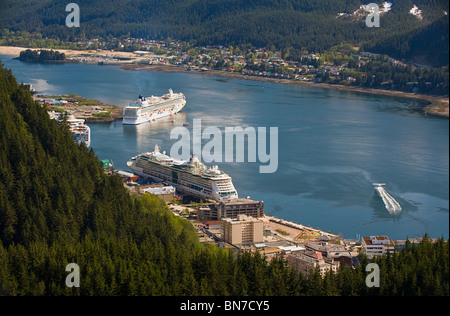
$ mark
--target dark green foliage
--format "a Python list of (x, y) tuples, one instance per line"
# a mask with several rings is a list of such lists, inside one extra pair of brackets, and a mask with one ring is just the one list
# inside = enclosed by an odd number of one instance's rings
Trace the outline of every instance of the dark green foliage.
[[(33, 101), (28, 90), (17, 84), (11, 72), (0, 67), (0, 295), (231, 295), (235, 296), (250, 295), (449, 295), (449, 244), (442, 239), (432, 244), (426, 236), (423, 245), (409, 246), (404, 251), (378, 261), (381, 270), (382, 286), (378, 289), (367, 289), (364, 268), (368, 261), (363, 258), (362, 264), (354, 269), (345, 267), (337, 275), (329, 274), (322, 279), (316, 270), (307, 278), (292, 271), (284, 258), (278, 257), (268, 261), (266, 257), (250, 253), (237, 254), (212, 246), (200, 246), (194, 227), (186, 220), (173, 216), (162, 201), (153, 195), (131, 198), (118, 176), (109, 176), (104, 173), (101, 164), (93, 151), (75, 143), (67, 129), (61, 129), (55, 121), (50, 120), (45, 109)], [(68, 288), (64, 282), (68, 274), (64, 269), (71, 262), (80, 266), (80, 288)]]
[[(237, 45), (250, 44), (256, 47), (262, 47), (282, 49), (290, 48), (291, 53), (299, 52), (304, 49), (318, 53), (340, 43), (366, 44), (372, 47), (381, 41), (377, 49), (385, 49), (382, 53), (393, 52), (401, 48), (402, 55), (397, 57), (409, 56), (424, 50), (434, 56), (436, 49), (445, 48), (448, 56), (448, 37), (432, 36), (438, 41), (428, 41), (426, 27), (444, 16), (444, 11), (448, 11), (448, 0), (420, 0), (416, 1), (406, 0), (393, 1), (392, 10), (381, 17), (381, 27), (367, 28), (364, 18), (337, 18), (338, 13), (352, 14), (363, 4), (367, 4), (374, 1), (363, 0), (245, 0), (99, 0), (95, 1), (85, 0), (76, 1), (80, 8), (80, 28), (69, 28), (65, 26), (65, 19), (68, 14), (64, 11), (67, 3), (59, 1), (14, 0), (0, 3), (0, 30), (4, 29), (3, 36), (4, 45), (17, 45), (26, 43), (31, 46), (39, 42), (57, 46), (58, 41), (70, 42), (108, 36), (159, 39), (173, 38), (199, 45)], [(9, 41), (15, 35), (9, 32), (27, 32), (38, 35), (27, 42), (19, 35), (16, 39), (16, 44)], [(423, 12), (423, 20), (419, 20), (408, 12), (416, 4)], [(395, 42), (383, 40), (397, 35)], [(381, 8), (383, 1), (375, 1)], [(415, 34), (416, 38), (411, 42), (411, 34)], [(449, 18), (445, 17), (447, 28)], [(440, 59), (445, 65), (449, 62)], [(50, 43), (46, 38), (55, 40)]]
[(379, 41), (367, 44), (364, 48), (368, 51), (389, 55), (399, 59), (415, 60), (418, 64), (424, 63), (436, 66), (448, 65), (449, 61), (449, 20), (448, 16), (444, 16), (430, 24), (411, 31), (386, 38)]
[(19, 58), (20, 60), (25, 61), (45, 62), (52, 61), (61, 61), (65, 59), (65, 54), (57, 51), (49, 50), (32, 50), (28, 49), (26, 50), (21, 52)]
[[(436, 68), (422, 68), (411, 65), (392, 65), (386, 55), (381, 55), (360, 66), (356, 66), (352, 69), (347, 69), (342, 71), (340, 78), (342, 82), (338, 80), (332, 81), (324, 79), (324, 82), (349, 84), (345, 82), (346, 78), (351, 77), (355, 78), (354, 82), (349, 85), (369, 88), (379, 88), (389, 90), (393, 90), (409, 92), (418, 92), (423, 94), (448, 95), (449, 91), (449, 85), (448, 66)], [(350, 60), (349, 64), (353, 63)]]

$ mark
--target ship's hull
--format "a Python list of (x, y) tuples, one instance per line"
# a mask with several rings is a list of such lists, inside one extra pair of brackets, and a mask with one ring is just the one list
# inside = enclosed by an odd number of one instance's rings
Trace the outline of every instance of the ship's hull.
[(123, 118), (123, 125), (137, 125), (145, 123), (150, 122), (163, 118), (171, 116), (177, 113), (182, 110), (187, 101), (183, 100), (172, 107), (168, 107), (168, 108), (151, 111), (151, 110), (143, 114), (139, 114), (139, 115), (135, 117), (131, 117), (125, 116)]
[(152, 172), (141, 167), (136, 166), (131, 160), (128, 164), (129, 168), (136, 174), (144, 178), (150, 179), (156, 182), (164, 182), (174, 187), (178, 190), (185, 194), (189, 194), (203, 199), (217, 200), (232, 199), (238, 199), (238, 194), (236, 193), (224, 196), (219, 194), (216, 182), (212, 182), (210, 190), (197, 190), (193, 188), (186, 186), (176, 182), (171, 181), (171, 179), (166, 177), (164, 179), (157, 176)]
[(84, 143), (88, 147), (90, 147), (91, 141), (91, 131), (89, 126), (85, 125), (84, 124), (82, 128), (78, 127), (73, 128), (72, 131), (72, 136), (73, 140), (79, 144)]

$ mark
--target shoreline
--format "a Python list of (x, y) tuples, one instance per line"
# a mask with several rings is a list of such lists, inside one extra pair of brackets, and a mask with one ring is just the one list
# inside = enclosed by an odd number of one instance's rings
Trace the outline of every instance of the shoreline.
[[(86, 123), (110, 123), (123, 119), (122, 109), (116, 106), (105, 104), (101, 101), (88, 99), (75, 94), (71, 95), (63, 94), (61, 95), (43, 95), (33, 96), (33, 100), (43, 105), (46, 103), (49, 111), (66, 112), (73, 114), (76, 119), (84, 119)], [(51, 103), (56, 101), (58, 103)]]
[(15, 56), (20, 57), (20, 52), (24, 51), (28, 49), (33, 50), (52, 50), (57, 51), (66, 55), (66, 57), (70, 57), (79, 56), (85, 54), (106, 54), (110, 56), (119, 57), (137, 57), (133, 52), (119, 52), (103, 50), (104, 51), (88, 50), (83, 50), (63, 49), (41, 48), (22, 47), (14, 46), (0, 46), (0, 54), (7, 55)]
[(401, 91), (375, 89), (371, 89), (323, 83), (318, 83), (303, 81), (288, 79), (283, 79), (264, 77), (251, 76), (238, 73), (215, 70), (202, 71), (196, 70), (190, 70), (188, 71), (183, 67), (168, 65), (156, 65), (134, 64), (127, 64), (125, 65), (121, 65), (121, 69), (128, 70), (144, 70), (152, 72), (168, 72), (189, 73), (223, 77), (247, 80), (261, 81), (282, 84), (288, 84), (327, 89), (334, 89), (343, 91), (356, 92), (368, 94), (372, 94), (420, 100), (427, 103), (423, 108), (423, 110), (426, 114), (449, 118), (449, 98), (403, 92)]
[[(411, 98), (430, 103), (422, 108), (426, 114), (428, 108), (440, 106), (446, 102), (446, 106), (447, 112), (443, 114), (429, 113), (430, 114), (448, 117), (448, 99), (430, 96), (387, 90), (369, 89), (320, 83), (300, 81), (289, 79), (283, 79), (251, 76), (230, 72), (214, 70), (203, 71), (193, 70), (187, 71), (184, 67), (168, 65), (152, 65), (124, 63), (107, 64), (109, 65), (120, 66), (123, 70), (143, 70), (159, 72), (167, 72), (190, 73), (221, 77), (277, 83), (299, 85), (309, 87), (314, 87), (326, 89), (330, 88), (335, 89), (352, 92), (357, 92), (369, 94), (375, 94), (396, 97)], [(294, 229), (303, 231), (310, 235), (319, 234), (338, 238), (343, 236), (316, 228), (307, 226), (270, 215), (266, 214), (265, 218), (276, 225), (280, 225)], [(84, 117), (87, 123), (110, 123), (118, 118), (102, 118)], [(3, 54), (2, 48), (0, 45), (0, 54)], [(16, 48), (19, 50), (24, 50), (27, 48)], [(86, 51), (76, 51), (78, 54)], [(290, 239), (291, 235), (289, 235), (286, 239)]]
[[(131, 63), (129, 62), (118, 62), (103, 64), (106, 65), (120, 66), (123, 70), (144, 70), (154, 72), (166, 72), (189, 73), (240, 79), (249, 80), (270, 82), (274, 83), (298, 85), (308, 87), (314, 87), (326, 89), (335, 89), (343, 91), (356, 92), (375, 95), (380, 95), (419, 100), (426, 103), (423, 108), (423, 112), (428, 115), (449, 118), (449, 101), (448, 97), (442, 97), (396, 91), (391, 90), (373, 89), (323, 83), (319, 83), (287, 79), (282, 79), (244, 75), (240, 73), (215, 70), (209, 70), (205, 71), (193, 70), (188, 71), (183, 67), (171, 65), (155, 65)], [(88, 50), (55, 49), (60, 52), (66, 54), (67, 57), (73, 57), (88, 54), (98, 54), (107, 55), (112, 57), (137, 58), (135, 54), (131, 52), (98, 51)], [(19, 56), (21, 51), (29, 49), (35, 50), (44, 48), (32, 48), (8, 46), (0, 46), (0, 54)]]

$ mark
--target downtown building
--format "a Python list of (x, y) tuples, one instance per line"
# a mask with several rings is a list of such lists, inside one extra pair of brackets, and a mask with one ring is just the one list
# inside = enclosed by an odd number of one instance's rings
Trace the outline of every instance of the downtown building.
[(370, 259), (376, 256), (380, 257), (388, 253), (395, 253), (395, 246), (393, 242), (389, 237), (385, 236), (371, 236), (369, 237), (363, 237), (361, 243), (362, 249), (361, 247), (362, 252)]
[(323, 277), (329, 271), (336, 273), (340, 267), (340, 263), (332, 259), (324, 259), (321, 252), (313, 251), (305, 251), (303, 252), (299, 252), (287, 255), (287, 259), (289, 266), (293, 267), (297, 273), (300, 273), (306, 276), (318, 269), (321, 276)]
[(263, 242), (264, 237), (263, 233), (264, 229), (264, 225), (262, 221), (258, 219), (244, 215), (240, 214), (235, 218), (223, 218), (221, 221), (221, 227), (222, 239), (227, 243), (234, 245), (249, 245)]
[(207, 205), (198, 207), (197, 212), (198, 219), (202, 221), (205, 220), (214, 220), (212, 221), (220, 220), (224, 218), (229, 218), (236, 219), (240, 215), (244, 215), (249, 216), (255, 218), (259, 218), (264, 217), (264, 203), (261, 201), (254, 201), (250, 199), (242, 198), (237, 199), (223, 200), (219, 202), (211, 203)]

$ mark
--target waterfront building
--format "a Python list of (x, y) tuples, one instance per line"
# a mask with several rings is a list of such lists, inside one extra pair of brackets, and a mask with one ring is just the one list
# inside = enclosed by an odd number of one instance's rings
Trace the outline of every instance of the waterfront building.
[(122, 180), (129, 182), (134, 182), (139, 180), (139, 176), (135, 175), (132, 173), (125, 171), (121, 170), (117, 170), (116, 172)]
[(352, 265), (353, 261), (352, 255), (351, 255), (350, 251), (346, 250), (345, 246), (341, 244), (331, 243), (333, 242), (313, 241), (309, 241), (305, 243), (306, 249), (312, 251), (321, 252), (322, 256), (328, 259), (332, 259), (335, 261), (339, 261), (341, 264), (344, 263), (350, 266)]
[(395, 250), (395, 245), (389, 237), (385, 236), (372, 236), (368, 237), (363, 237), (361, 245), (362, 247), (362, 252), (367, 255), (368, 258), (371, 259), (375, 256), (381, 256), (388, 253), (393, 253)]
[(312, 251), (308, 252), (298, 252), (290, 254), (287, 256), (288, 264), (291, 266), (299, 273), (301, 273), (306, 276), (309, 275), (310, 271), (313, 271), (318, 268), (322, 277), (329, 271), (337, 272), (339, 266), (339, 262), (335, 262), (334, 259), (325, 260), (320, 252)]
[(206, 229), (211, 230), (220, 230), (221, 228), (221, 221), (217, 220), (217, 221), (210, 220), (206, 220), (202, 222), (202, 223)]
[(173, 200), (175, 193), (176, 189), (172, 186), (166, 186), (160, 183), (156, 183), (158, 184), (154, 184), (139, 188), (139, 193), (143, 194), (146, 193), (153, 194), (157, 196), (161, 199), (166, 202), (169, 202)]
[(229, 218), (236, 219), (239, 215), (243, 215), (250, 216), (255, 218), (259, 218), (264, 217), (264, 203), (261, 201), (254, 201), (250, 199), (242, 198), (237, 199), (223, 200), (212, 203), (206, 205), (200, 206), (197, 209), (198, 218), (201, 220), (220, 220), (223, 218)]
[(259, 243), (263, 243), (263, 235), (264, 225), (262, 221), (258, 219), (251, 217), (243, 215), (238, 215), (237, 219), (227, 218), (223, 218), (221, 221), (221, 228), (222, 238), (224, 241), (233, 245), (239, 245)]

